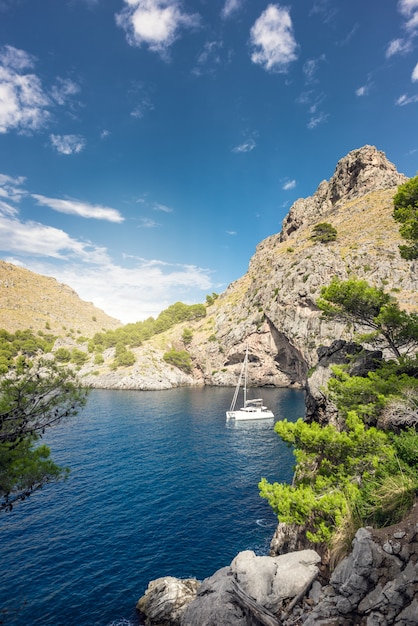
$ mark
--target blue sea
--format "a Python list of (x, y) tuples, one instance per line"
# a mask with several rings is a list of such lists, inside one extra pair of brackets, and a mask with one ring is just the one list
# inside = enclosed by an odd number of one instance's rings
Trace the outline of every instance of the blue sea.
[[(134, 608), (150, 580), (167, 575), (203, 579), (229, 563), (239, 551), (250, 549), (259, 554), (267, 554), (277, 520), (266, 502), (259, 497), (257, 484), (262, 476), (271, 481), (289, 481), (292, 475), (293, 455), (274, 432), (272, 421), (231, 424), (225, 422), (225, 410), (229, 407), (232, 390), (224, 388), (182, 388), (160, 392), (93, 390), (86, 407), (79, 415), (47, 432), (44, 440), (51, 447), (54, 460), (72, 469), (68, 481), (49, 485), (0, 517), (0, 624), (12, 626), (138, 626), (141, 622)], [(265, 402), (275, 412), (276, 418), (294, 420), (304, 415), (304, 395), (302, 391), (282, 389), (262, 389)]]

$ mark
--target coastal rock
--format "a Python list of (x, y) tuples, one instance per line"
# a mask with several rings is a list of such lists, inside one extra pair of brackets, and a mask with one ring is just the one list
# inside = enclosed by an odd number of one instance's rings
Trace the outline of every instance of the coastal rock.
[(275, 557), (265, 556), (256, 556), (254, 552), (246, 551), (239, 553), (231, 563), (231, 570), (239, 586), (258, 603), (274, 614), (278, 613), (285, 599), (294, 598), (310, 585), (319, 572), (317, 565), (322, 559), (315, 550), (304, 550), (302, 551), (292, 552)]
[[(336, 340), (353, 341), (354, 333), (366, 331), (361, 328), (352, 328), (338, 321), (324, 318), (316, 303), (324, 286), (329, 284), (334, 277), (344, 281), (354, 276), (395, 295), (401, 308), (409, 312), (417, 310), (418, 262), (404, 260), (399, 253), (399, 246), (403, 241), (399, 233), (399, 224), (393, 220), (393, 198), (399, 184), (407, 180), (374, 146), (365, 146), (351, 152), (340, 160), (331, 179), (321, 183), (312, 197), (296, 200), (283, 223), (282, 230), (260, 242), (250, 262), (247, 273), (233, 283), (208, 306), (206, 317), (178, 325), (132, 349), (137, 361), (133, 366), (114, 368), (113, 355), (103, 352), (104, 362), (96, 363), (93, 353), (79, 373), (87, 385), (102, 388), (158, 390), (188, 385), (236, 386), (246, 345), (250, 349), (249, 387), (305, 387), (309, 371), (318, 363), (317, 349)], [(186, 373), (164, 362), (164, 353), (170, 349), (181, 350), (186, 348), (191, 358), (192, 370)], [(325, 244), (311, 239), (313, 226), (325, 220), (337, 230), (337, 240)], [(191, 342), (185, 346), (182, 336), (185, 328), (192, 332)], [(323, 381), (318, 380), (316, 385), (319, 390)]]
[[(364, 624), (368, 626), (418, 626), (418, 507), (417, 503), (401, 523), (378, 530), (367, 528), (359, 528), (353, 541), (352, 551), (335, 569), (330, 578), (329, 583), (316, 593), (317, 602), (313, 605), (306, 602), (298, 614), (304, 626), (333, 625), (350, 626), (354, 624)], [(290, 614), (283, 624), (289, 626), (295, 622)]]
[(150, 582), (144, 596), (140, 598), (136, 606), (137, 610), (145, 616), (145, 624), (148, 626), (179, 626), (182, 615), (186, 607), (195, 597), (200, 584), (196, 579), (179, 579), (168, 576)]
[(184, 585), (189, 586), (190, 581), (181, 581), (167, 577), (151, 582), (145, 595), (138, 603), (137, 608), (147, 617), (146, 626), (236, 626), (246, 626), (256, 622), (250, 621), (261, 617), (268, 623), (275, 623), (274, 615), (279, 614), (285, 600), (291, 599), (305, 593), (318, 573), (319, 556), (313, 549), (290, 553), (279, 557), (257, 556), (251, 551), (245, 551), (238, 554), (229, 566), (219, 570), (212, 576), (204, 580), (195, 593), (196, 586), (189, 592), (184, 590)]
[(244, 609), (235, 602), (234, 597), (234, 586), (233, 579), (230, 567), (225, 567), (215, 572), (214, 575), (204, 580), (197, 594), (196, 599), (192, 601), (186, 609), (181, 620), (181, 626), (248, 626), (246, 614)]
[(350, 152), (338, 162), (334, 174), (330, 180), (321, 182), (313, 196), (309, 198), (297, 200), (283, 222), (281, 241), (284, 241), (304, 224), (311, 223), (327, 213), (335, 206), (342, 202), (357, 198), (372, 191), (396, 186), (406, 181), (407, 177), (397, 172), (396, 167), (388, 161), (384, 153), (371, 146), (367, 145), (361, 148)]

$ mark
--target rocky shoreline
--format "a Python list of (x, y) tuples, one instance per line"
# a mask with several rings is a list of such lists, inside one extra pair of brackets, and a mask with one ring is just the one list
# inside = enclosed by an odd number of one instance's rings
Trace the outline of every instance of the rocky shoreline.
[(240, 552), (231, 563), (200, 583), (194, 579), (183, 580), (167, 577), (151, 582), (144, 596), (139, 600), (137, 608), (144, 618), (146, 626), (366, 626), (416, 626), (418, 622), (418, 504), (415, 504), (408, 516), (401, 523), (383, 529), (361, 528), (356, 533), (350, 554), (343, 559), (330, 574), (320, 555), (312, 549), (301, 550), (277, 556), (258, 557), (251, 551)]

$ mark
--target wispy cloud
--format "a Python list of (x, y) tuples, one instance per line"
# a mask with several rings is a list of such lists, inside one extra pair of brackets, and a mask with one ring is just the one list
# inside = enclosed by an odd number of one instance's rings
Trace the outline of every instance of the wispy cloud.
[(76, 200), (51, 198), (37, 194), (32, 194), (32, 196), (40, 206), (46, 206), (51, 209), (58, 212), (77, 216), (85, 218), (102, 220), (119, 223), (124, 221), (124, 217), (115, 209), (99, 205), (94, 205)]
[(418, 0), (399, 0), (398, 5), (398, 9), (404, 19), (402, 26), (405, 32), (405, 36), (391, 40), (386, 51), (386, 57), (389, 58), (398, 54), (406, 54), (412, 51), (414, 47), (414, 40), (418, 33)]
[(408, 96), (407, 94), (403, 94), (396, 100), (395, 104), (399, 106), (404, 106), (410, 104), (417, 103), (418, 101), (418, 95)]
[(207, 41), (204, 45), (203, 49), (199, 54), (197, 58), (196, 65), (191, 72), (196, 76), (200, 76), (206, 74), (213, 74), (216, 68), (225, 64), (225, 60), (222, 58), (223, 46), (223, 42), (215, 40), (213, 41)]
[(256, 64), (258, 64), (268, 71), (277, 72), (286, 72), (291, 62), (297, 60), (297, 53), (298, 45), (294, 37), (292, 21), (288, 9), (275, 4), (271, 4), (267, 8), (256, 21), (251, 29), (250, 35), (250, 39), (253, 50), (251, 60)]
[(328, 113), (319, 112), (318, 114), (313, 114), (310, 119), (307, 125), (309, 129), (313, 129), (322, 124), (326, 122), (329, 117)]
[(35, 59), (24, 51), (10, 46), (4, 46), (0, 52), (0, 133), (6, 133), (12, 130), (22, 133), (26, 133), (38, 130), (46, 126), (51, 115), (48, 109), (52, 103), (44, 91), (39, 77), (32, 73), (26, 72), (34, 67)]
[(223, 8), (221, 13), (222, 17), (226, 19), (230, 17), (232, 15), (240, 10), (245, 1), (246, 0), (226, 0)]
[(156, 211), (158, 211), (166, 213), (172, 213), (173, 211), (173, 209), (163, 204), (157, 203), (156, 202), (153, 208)]
[(6, 44), (0, 50), (0, 133), (6, 133), (14, 130), (21, 134), (29, 134), (46, 128), (52, 118), (52, 109), (58, 105), (63, 106), (69, 103), (74, 95), (80, 92), (80, 87), (70, 79), (57, 78), (55, 83), (49, 90), (44, 88), (41, 80), (34, 72), (36, 58), (25, 51)]
[(63, 230), (34, 221), (21, 221), (15, 214), (12, 218), (8, 212), (0, 209), (0, 250), (7, 253), (20, 254), (26, 257), (41, 257), (65, 260), (74, 257), (81, 262), (100, 263), (108, 262), (108, 257), (104, 248), (98, 247), (88, 242), (82, 242), (69, 236)]
[(7, 176), (9, 175), (0, 174), (0, 197), (5, 198), (11, 201), (15, 202), (19, 202), (22, 196), (26, 195), (26, 191), (22, 187), (25, 181), (25, 177), (21, 176), (15, 177)]
[(236, 236), (237, 234), (237, 232), (236, 231), (228, 230), (227, 229), (226, 234), (227, 234), (231, 236)]
[(412, 82), (417, 82), (418, 80), (418, 63), (417, 63), (414, 68), (412, 73), (411, 78)]
[(316, 76), (319, 66), (321, 62), (325, 61), (326, 57), (324, 53), (315, 59), (308, 59), (304, 64), (302, 69), (305, 76), (306, 83), (312, 83), (316, 81)]
[(133, 46), (140, 46), (144, 45), (154, 52), (160, 53), (163, 57), (167, 57), (168, 50), (178, 37), (181, 29), (186, 28), (195, 28), (199, 23), (199, 17), (195, 14), (188, 14), (182, 10), (180, 0), (124, 0), (126, 6), (116, 16), (116, 24), (125, 30), (128, 43)]
[(361, 97), (366, 96), (369, 92), (370, 86), (366, 84), (367, 85), (363, 85), (357, 89), (356, 90), (355, 92), (356, 96)]
[(53, 148), (59, 153), (65, 155), (79, 154), (85, 147), (86, 143), (84, 138), (80, 135), (75, 135), (71, 134), (65, 135), (60, 135), (50, 134), (50, 141)]
[(410, 52), (413, 48), (411, 40), (407, 39), (396, 38), (390, 42), (386, 51), (386, 57), (389, 58), (395, 55), (400, 54), (406, 54)]
[(140, 228), (155, 228), (160, 226), (160, 224), (154, 220), (150, 218), (145, 217), (141, 217), (140, 220)]
[(332, 0), (314, 0), (313, 6), (310, 13), (312, 15), (319, 15), (322, 19), (324, 23), (329, 23), (333, 21), (338, 11)]
[(296, 187), (296, 180), (288, 180), (283, 184), (282, 189), (286, 191), (293, 189)]
[(232, 152), (235, 153), (246, 153), (251, 151), (256, 147), (256, 143), (254, 139), (251, 138), (246, 140), (238, 145), (232, 148)]
[(52, 86), (51, 91), (51, 95), (57, 104), (61, 105), (65, 105), (72, 97), (80, 92), (80, 87), (77, 83), (70, 79), (66, 79), (58, 78), (56, 84)]
[(123, 265), (108, 258), (101, 263), (78, 263), (69, 261), (64, 264), (54, 265), (40, 259), (31, 261), (29, 269), (38, 273), (55, 277), (58, 281), (71, 286), (82, 299), (92, 302), (107, 313), (127, 323), (145, 319), (151, 316), (156, 317), (161, 310), (178, 300), (187, 303), (204, 302), (204, 294), (212, 291), (214, 287), (209, 270), (193, 265), (170, 264), (154, 259), (127, 259)]
[(131, 116), (138, 119), (142, 119), (148, 111), (152, 111), (154, 109), (154, 105), (148, 97), (143, 97), (134, 107), (131, 112)]
[(42, 204), (59, 211), (99, 219), (107, 219), (111, 221), (123, 221), (122, 217), (113, 209), (72, 201), (64, 201), (37, 195), (30, 195), (23, 187), (25, 178), (0, 174), (0, 248), (3, 259), (44, 275), (51, 276), (73, 288), (83, 300), (91, 301), (111, 315), (127, 323), (154, 316), (173, 302), (179, 300), (192, 303), (204, 300), (204, 294), (214, 289), (210, 270), (187, 264), (170, 264), (162, 260), (123, 256), (121, 263), (112, 259), (106, 247), (100, 246), (91, 241), (81, 240), (70, 236), (65, 231), (34, 220), (21, 219), (16, 202), (25, 195), (27, 203), (31, 198)]

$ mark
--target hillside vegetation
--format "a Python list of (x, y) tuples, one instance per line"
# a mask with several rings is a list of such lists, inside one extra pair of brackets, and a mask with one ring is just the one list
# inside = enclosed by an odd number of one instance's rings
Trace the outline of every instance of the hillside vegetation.
[[(178, 302), (157, 318), (123, 326), (88, 303), (83, 303), (70, 288), (2, 262), (0, 325), (12, 332), (24, 328), (51, 333), (59, 337), (55, 345), (60, 357), (69, 360), (68, 352), (77, 349), (77, 364), (84, 381), (93, 387), (144, 389), (160, 389), (183, 385), (235, 385), (247, 344), (251, 354), (249, 385), (290, 386), (304, 387), (309, 370), (317, 363), (317, 348), (331, 343), (336, 339), (353, 339), (354, 329), (338, 320), (324, 319), (316, 302), (322, 289), (334, 280), (362, 279), (394, 296), (403, 310), (413, 312), (418, 310), (418, 275), (415, 261), (402, 258), (398, 248), (403, 242), (393, 215), (393, 198), (401, 184), (408, 180), (373, 146), (363, 146), (340, 160), (330, 180), (321, 182), (313, 196), (295, 201), (283, 223), (281, 231), (261, 242), (250, 261), (247, 273), (228, 287), (219, 297), (207, 297), (206, 305), (191, 305), (205, 308), (206, 315), (176, 316), (182, 305)], [(186, 351), (189, 357), (167, 359), (164, 355)], [(182, 370), (175, 366), (179, 362), (185, 364)]]
[(0, 260), (0, 327), (12, 333), (18, 330), (46, 331), (61, 337), (75, 337), (82, 336), (91, 337), (94, 333), (114, 329), (122, 326), (121, 322), (109, 316), (91, 303), (81, 300), (74, 290), (66, 285), (60, 283), (53, 278), (43, 276)]

